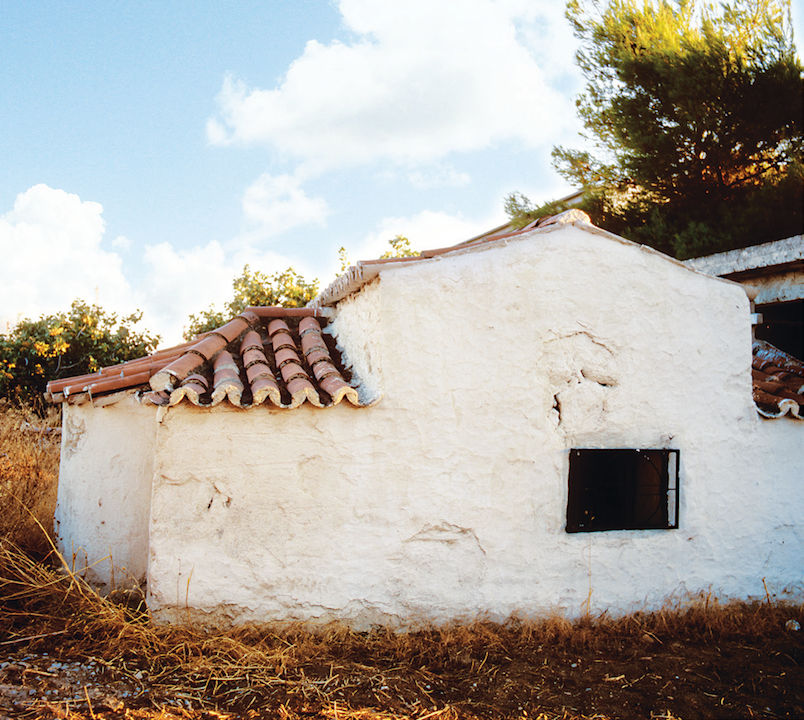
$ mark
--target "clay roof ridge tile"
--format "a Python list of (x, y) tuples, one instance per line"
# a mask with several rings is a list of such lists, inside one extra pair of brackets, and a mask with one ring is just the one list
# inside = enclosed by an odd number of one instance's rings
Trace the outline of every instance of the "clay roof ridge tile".
[(275, 383), (274, 375), (270, 367), (264, 364), (252, 364), (245, 369), (247, 378), (250, 384), (252, 384), (259, 379), (264, 378), (270, 378)]
[(283, 407), (279, 388), (273, 376), (268, 374), (255, 377), (251, 383), (251, 387), (253, 399), (253, 404), (258, 405), (263, 403), (266, 399), (270, 399), (273, 404), (279, 407)]
[(216, 405), (228, 398), (231, 404), (237, 407), (242, 407), (241, 400), (244, 387), (241, 381), (234, 381), (229, 379), (222, 382), (220, 385), (216, 386), (212, 394), (212, 406)]
[(261, 335), (256, 330), (252, 329), (245, 333), (241, 341), (240, 350), (241, 353), (254, 349), (263, 352), (263, 341)]
[(243, 368), (247, 369), (255, 365), (268, 365), (267, 358), (264, 354), (259, 355), (254, 351), (248, 351), (242, 355)]
[(284, 380), (288, 384), (295, 379), (299, 378), (308, 382), (312, 381), (310, 377), (303, 367), (299, 363), (287, 362), (282, 365), (280, 371)]
[(273, 337), (272, 342), (272, 346), (275, 351), (285, 348), (296, 350), (297, 346), (293, 338), (289, 333), (283, 332), (278, 332)]
[(277, 368), (281, 370), (282, 367), (288, 363), (300, 364), (300, 359), (298, 353), (292, 348), (284, 346), (276, 350), (275, 357)]
[(168, 403), (168, 406), (174, 406), (180, 403), (185, 397), (191, 401), (194, 405), (201, 406), (200, 396), (191, 385), (184, 385), (170, 392)]
[(181, 382), (189, 375), (205, 364), (206, 360), (204, 356), (199, 353), (188, 351), (181, 356), (151, 376), (149, 382), (151, 388), (155, 391), (163, 391), (172, 392), (176, 384)]
[(254, 309), (250, 307), (248, 307), (240, 313), (237, 317), (243, 319), (250, 327), (258, 325), (260, 321), (260, 317)]
[(355, 407), (360, 405), (357, 391), (352, 387), (339, 375), (330, 375), (323, 378), (320, 382), (321, 388), (331, 396), (333, 405), (338, 404), (345, 396)]
[(209, 385), (209, 379), (205, 375), (198, 373), (191, 373), (182, 381), (182, 385), (185, 385), (193, 383), (199, 384), (208, 389)]
[(313, 349), (322, 348), (328, 353), (329, 351), (323, 338), (320, 332), (313, 334), (307, 334), (301, 338), (301, 343), (302, 349), (305, 354), (309, 354)]
[(145, 401), (158, 406), (164, 406), (169, 404), (170, 398), (169, 394), (163, 391), (157, 391), (147, 390), (140, 393), (140, 397)]
[(68, 396), (77, 392), (99, 393), (112, 392), (118, 390), (125, 390), (148, 381), (150, 374), (147, 370), (138, 375), (130, 376), (123, 378), (103, 378), (99, 377), (95, 382), (79, 383), (64, 388), (64, 395)]
[(239, 373), (239, 368), (233, 359), (231, 360), (227, 360), (215, 363), (214, 368), (214, 374), (218, 374), (218, 373), (226, 370), (236, 372), (234, 373)]
[(189, 353), (194, 353), (200, 355), (208, 361), (212, 361), (218, 353), (228, 345), (228, 342), (224, 336), (212, 333), (187, 351)]
[(295, 377), (290, 379), (287, 383), (288, 390), (291, 395), (292, 400), (289, 407), (294, 408), (299, 406), (306, 400), (316, 407), (322, 408), (325, 407), (320, 398), (317, 391), (308, 378), (304, 377)]
[(67, 387), (77, 385), (83, 382), (87, 382), (99, 377), (97, 373), (88, 374), (54, 380), (50, 381), (47, 385), (47, 390), (52, 393), (57, 393)]
[(275, 334), (282, 331), (289, 332), (290, 328), (284, 320), (280, 318), (277, 318), (268, 323), (268, 332), (271, 337)]
[(244, 313), (237, 316), (219, 328), (212, 330), (212, 334), (216, 335), (224, 339), (228, 345), (236, 340), (251, 329), (253, 324), (259, 320), (253, 313)]

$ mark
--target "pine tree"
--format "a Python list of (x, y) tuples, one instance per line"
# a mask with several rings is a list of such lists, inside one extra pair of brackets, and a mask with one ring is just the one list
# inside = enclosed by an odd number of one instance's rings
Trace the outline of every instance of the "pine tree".
[[(793, 44), (789, 0), (735, 0), (717, 7), (685, 0), (638, 3), (634, 0), (611, 0), (604, 6), (592, 0), (569, 0), (566, 14), (582, 44), (576, 59), (587, 80), (586, 90), (576, 102), (591, 150), (553, 149), (554, 165), (565, 178), (586, 189), (582, 206), (600, 226), (681, 257), (744, 246), (801, 233), (804, 160), (802, 138), (802, 66)], [(509, 196), (508, 210), (513, 219), (539, 213), (521, 197)]]

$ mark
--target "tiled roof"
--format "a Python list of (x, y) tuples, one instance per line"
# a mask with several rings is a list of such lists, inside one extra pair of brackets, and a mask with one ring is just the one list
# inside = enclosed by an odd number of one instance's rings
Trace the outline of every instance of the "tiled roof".
[(246, 408), (266, 403), (282, 408), (295, 408), (306, 401), (317, 407), (330, 407), (345, 399), (355, 406), (364, 406), (355, 387), (349, 384), (350, 374), (343, 365), (333, 339), (322, 330), (328, 310), (265, 307), (248, 309), (218, 329), (199, 336), (194, 341), (156, 352), (149, 356), (106, 368), (94, 374), (57, 380), (49, 383), (47, 397), (53, 402), (76, 402), (126, 390), (139, 389), (143, 400), (162, 406), (176, 405), (184, 400), (201, 407), (212, 407), (226, 400), (236, 407)]
[(779, 418), (789, 413), (791, 417), (804, 420), (804, 362), (761, 340), (755, 340), (753, 346), (752, 374), (753, 378), (753, 397), (759, 413), (765, 418)]

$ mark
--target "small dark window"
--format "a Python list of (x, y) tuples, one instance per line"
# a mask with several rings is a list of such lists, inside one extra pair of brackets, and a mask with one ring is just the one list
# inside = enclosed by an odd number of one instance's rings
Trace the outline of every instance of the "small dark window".
[(798, 359), (804, 359), (804, 301), (798, 300), (790, 302), (768, 305), (757, 305), (756, 310), (762, 317), (762, 321), (755, 329), (755, 335), (757, 339), (764, 340)]
[(661, 449), (572, 449), (570, 453), (569, 476), (569, 489), (566, 532), (570, 533), (633, 529), (669, 529), (678, 527), (679, 487), (679, 450)]

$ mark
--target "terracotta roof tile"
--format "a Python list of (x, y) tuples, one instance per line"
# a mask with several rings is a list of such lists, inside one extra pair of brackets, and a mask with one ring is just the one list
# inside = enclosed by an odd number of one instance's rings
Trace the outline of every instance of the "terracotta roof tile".
[(782, 351), (765, 341), (755, 340), (753, 346), (752, 374), (753, 382), (753, 397), (759, 414), (767, 418), (777, 418), (789, 414), (791, 417), (804, 420), (804, 362)]
[(333, 339), (321, 331), (329, 311), (320, 309), (251, 308), (216, 330), (203, 334), (193, 341), (87, 375), (53, 381), (48, 386), (48, 397), (52, 402), (75, 401), (130, 389), (140, 390), (142, 399), (155, 405), (172, 406), (184, 401), (200, 407), (212, 407), (226, 401), (237, 407), (247, 408), (267, 403), (286, 409), (294, 408), (306, 402), (321, 408), (333, 406), (345, 398), (353, 405), (362, 406), (356, 390), (349, 384), (350, 374), (344, 367)]
[(252, 312), (246, 311), (230, 321), (220, 328), (212, 331), (212, 334), (224, 337), (227, 343), (233, 341), (240, 336), (243, 331), (248, 329), (259, 318)]
[[(207, 360), (205, 355), (193, 347), (160, 369), (149, 378), (150, 385), (153, 390), (165, 390), (182, 381), (192, 373), (197, 373)], [(201, 341), (199, 345), (206, 343), (207, 339)]]

